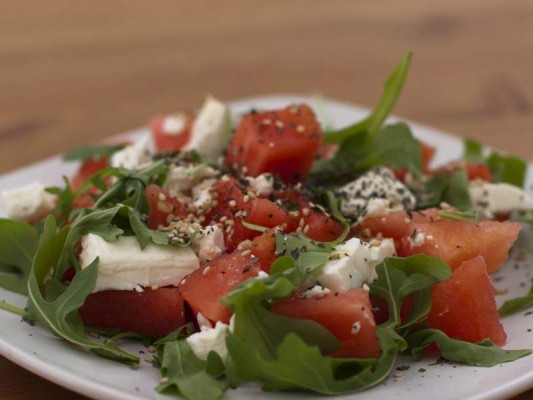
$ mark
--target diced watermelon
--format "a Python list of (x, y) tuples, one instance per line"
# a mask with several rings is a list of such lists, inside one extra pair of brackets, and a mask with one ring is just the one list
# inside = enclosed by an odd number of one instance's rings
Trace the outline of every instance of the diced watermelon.
[(157, 337), (162, 337), (175, 330), (185, 324), (184, 307), (184, 301), (178, 288), (165, 287), (154, 290), (146, 287), (143, 292), (120, 290), (110, 290), (93, 293), (88, 296), (83, 306), (79, 310), (79, 314), (86, 326), (107, 329), (116, 329), (120, 331), (136, 332), (142, 335)]
[[(520, 224), (507, 221), (458, 221), (439, 217), (437, 208), (412, 214), (412, 219), (405, 211), (392, 212), (382, 217), (368, 218), (362, 224), (362, 232), (374, 235), (380, 233), (385, 237), (390, 237), (396, 240), (398, 255), (406, 257), (415, 254), (423, 254), (439, 258), (449, 264), (452, 269), (458, 268), (463, 262), (479, 255), (484, 257), (489, 273), (497, 271), (507, 259), (509, 251), (516, 239), (520, 230)], [(417, 234), (423, 238), (419, 244), (414, 238)]]
[(339, 340), (339, 349), (332, 356), (341, 357), (376, 358), (380, 356), (380, 351), (376, 333), (376, 326), (368, 293), (362, 289), (352, 289), (346, 292), (332, 293), (325, 294), (321, 297), (312, 297), (304, 298), (297, 294), (273, 306), (273, 311), (289, 317), (312, 320), (322, 325)]
[(451, 278), (434, 286), (432, 290), (432, 307), (428, 317), (428, 323), (429, 327), (441, 330), (451, 337), (461, 339), (469, 342), (476, 343), (486, 338), (490, 339), (497, 345), (505, 345), (506, 335), (503, 327), (499, 320), (499, 316), (494, 297), (495, 291), (491, 283), (483, 257), (478, 256), (470, 260), (465, 261), (454, 271)]
[(258, 112), (253, 112), (244, 116), (238, 126), (228, 147), (226, 155), (226, 163), (227, 167), (254, 177), (266, 172), (277, 174), (285, 183), (293, 183), (300, 182), (305, 180), (321, 145), (323, 137), (322, 129), (313, 112), (309, 106), (303, 105), (293, 105), (281, 110)]
[(253, 240), (251, 249), (236, 250), (232, 253), (221, 255), (186, 277), (180, 286), (183, 296), (195, 314), (200, 313), (213, 322), (220, 321), (228, 323), (231, 316), (231, 310), (221, 303), (221, 299), (228, 295), (230, 291), (244, 281), (257, 275), (261, 269), (266, 271), (270, 270), (270, 265), (275, 258), (274, 250), (275, 246), (274, 240), (270, 234), (265, 234)]
[(151, 184), (146, 187), (145, 191), (150, 207), (150, 212), (148, 222), (147, 224), (150, 229), (156, 229), (160, 226), (168, 226), (169, 220), (172, 216), (177, 217), (183, 217), (188, 216), (189, 212), (186, 206), (182, 204), (176, 199), (172, 198), (168, 192), (155, 184)]

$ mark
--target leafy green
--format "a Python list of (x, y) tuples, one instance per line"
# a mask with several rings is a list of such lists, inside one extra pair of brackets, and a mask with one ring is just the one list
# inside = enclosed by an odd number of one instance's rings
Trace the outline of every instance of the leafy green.
[(495, 152), (488, 157), (486, 162), (491, 171), (492, 177), (494, 181), (499, 182), (508, 183), (521, 188), (524, 186), (527, 169), (527, 164), (524, 160), (514, 156), (503, 155)]
[[(98, 272), (98, 260), (76, 274), (69, 285), (65, 286), (58, 281), (47, 279), (51, 270), (58, 262), (67, 241), (69, 228), (67, 227), (58, 230), (54, 218), (50, 216), (46, 220), (43, 233), (40, 238), (37, 252), (34, 259), (28, 283), (28, 312), (31, 319), (39, 321), (49, 328), (51, 332), (73, 343), (90, 349), (102, 356), (132, 365), (138, 365), (138, 358), (120, 349), (114, 342), (100, 343), (89, 340), (85, 334), (83, 324), (76, 310), (83, 305), (87, 297), (94, 289)], [(42, 295), (40, 286), (45, 283), (46, 293), (46, 298)]]
[(31, 268), (32, 262), (37, 249), (38, 237), (36, 229), (25, 223), (6, 219), (0, 219), (0, 264), (5, 265), (2, 269), (3, 273), (0, 274), (0, 287), (21, 294), (27, 294), (27, 282)]
[(424, 182), (421, 188), (415, 188), (414, 192), (417, 199), (417, 205), (418, 209), (423, 209), (437, 207), (443, 202), (447, 203), (461, 211), (468, 212), (472, 210), (472, 205), (468, 188), (468, 177), (465, 169), (459, 169), (449, 176), (442, 172), (430, 178)]
[(464, 144), (463, 159), (479, 163), (484, 163), (485, 159), (483, 155), (483, 149), (482, 145), (478, 142), (474, 140), (470, 139), (465, 139)]
[(84, 162), (89, 160), (98, 161), (107, 158), (116, 152), (124, 148), (126, 146), (123, 144), (119, 145), (110, 145), (102, 146), (94, 147), (96, 146), (85, 145), (79, 146), (70, 150), (62, 156), (65, 161), (80, 161)]
[(349, 138), (365, 133), (372, 135), (378, 132), (394, 107), (401, 93), (409, 68), (412, 57), (412, 53), (407, 53), (401, 60), (393, 72), (388, 78), (385, 84), (383, 92), (378, 103), (372, 112), (366, 118), (359, 122), (338, 131), (328, 133), (325, 137), (326, 143), (340, 144)]
[(329, 186), (341, 184), (352, 179), (366, 170), (382, 165), (398, 168), (407, 168), (416, 176), (420, 175), (422, 166), (420, 143), (412, 134), (408, 126), (403, 123), (389, 124), (375, 134), (370, 135), (365, 132), (356, 136), (350, 137), (341, 144), (336, 154), (330, 159), (316, 161), (313, 165), (309, 180), (313, 184)]
[(7, 301), (1, 300), (0, 303), (0, 309), (25, 317), (27, 314), (25, 310), (21, 308), (6, 302)]
[(527, 309), (533, 306), (533, 284), (532, 286), (527, 294), (507, 301), (499, 308), (499, 312), (500, 316), (504, 316), (511, 315), (516, 313)]
[[(231, 292), (227, 300), (235, 312), (235, 330), (228, 335), (226, 340), (230, 357), (227, 373), (230, 382), (263, 381), (265, 390), (309, 390), (324, 394), (337, 394), (362, 390), (375, 385), (384, 380), (392, 371), (398, 353), (406, 349), (408, 345), (399, 333), (425, 318), (430, 309), (430, 287), (435, 283), (448, 278), (451, 274), (449, 267), (440, 260), (420, 255), (405, 259), (397, 258), (388, 258), (377, 267), (378, 280), (371, 285), (371, 294), (384, 298), (389, 303), (390, 320), (376, 328), (383, 355), (377, 360), (337, 359), (321, 355), (328, 350), (324, 346), (325, 342), (316, 340), (308, 329), (303, 332), (298, 331), (301, 320), (293, 320), (292, 326), (286, 326), (290, 322), (271, 320), (263, 321), (263, 314), (268, 313), (269, 304), (285, 297), (324, 264), (333, 244), (317, 243), (299, 235), (288, 235), (278, 234), (276, 250), (282, 255), (273, 266), (271, 275), (267, 278), (247, 281)], [(413, 295), (413, 308), (408, 320), (403, 326), (400, 319), (400, 308), (407, 295)]]
[[(220, 365), (221, 361), (218, 355), (212, 351), (206, 361), (200, 359), (194, 354), (186, 340), (177, 338), (173, 340), (162, 341), (158, 346), (158, 357), (160, 361), (162, 381), (157, 390), (161, 393), (179, 395), (189, 400), (212, 400), (219, 399), (223, 394), (227, 387), (227, 383), (216, 379), (221, 373)], [(215, 371), (214, 375), (209, 373)]]
[(475, 344), (451, 338), (441, 331), (433, 329), (420, 329), (411, 334), (406, 337), (413, 355), (417, 359), (421, 359), (423, 355), (423, 350), (432, 343), (436, 343), (439, 347), (441, 353), (444, 358), (450, 361), (464, 363), (470, 365), (484, 367), (490, 367), (499, 364), (512, 361), (532, 353), (530, 349), (518, 350), (505, 350), (500, 348), (487, 339), (477, 344)]

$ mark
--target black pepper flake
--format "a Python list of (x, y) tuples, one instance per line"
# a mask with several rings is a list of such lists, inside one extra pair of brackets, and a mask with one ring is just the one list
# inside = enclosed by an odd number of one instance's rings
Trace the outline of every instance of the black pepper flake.
[(417, 370), (419, 371), (418, 372), (422, 373), (426, 372), (426, 369), (422, 368), (421, 368)]
[(406, 371), (410, 369), (410, 366), (408, 365), (403, 365), (396, 367), (396, 370), (399, 371)]

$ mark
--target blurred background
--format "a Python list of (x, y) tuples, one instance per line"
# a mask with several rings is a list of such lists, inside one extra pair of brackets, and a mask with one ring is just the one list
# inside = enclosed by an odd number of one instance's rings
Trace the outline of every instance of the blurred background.
[[(96, 142), (105, 137), (144, 125), (156, 113), (191, 109), (199, 106), (207, 92), (227, 100), (262, 94), (287, 93), (312, 94), (316, 93), (370, 107), (377, 101), (385, 78), (406, 51), (415, 52), (411, 71), (396, 114), (460, 135), (474, 138), (533, 161), (533, 0), (449, 0), (441, 3), (421, 0), (388, 1), (186, 1), (107, 1), (74, 2), (66, 0), (29, 1), (19, 0), (14, 2), (3, 1), (0, 6), (0, 172), (11, 170), (85, 142)], [(73, 398), (73, 394), (38, 379), (0, 357), (0, 399), (23, 399), (46, 393), (46, 398)]]

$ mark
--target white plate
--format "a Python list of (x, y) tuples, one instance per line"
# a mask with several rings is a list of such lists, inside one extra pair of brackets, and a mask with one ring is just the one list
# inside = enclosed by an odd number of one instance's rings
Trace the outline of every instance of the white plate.
[[(153, 390), (159, 380), (159, 372), (144, 360), (140, 369), (133, 370), (120, 364), (102, 359), (56, 338), (39, 326), (31, 326), (16, 316), (0, 310), (0, 353), (21, 366), (49, 380), (72, 390), (97, 399), (150, 399), (163, 398)], [(533, 388), (533, 355), (514, 362), (490, 368), (476, 368), (446, 364), (432, 365), (436, 360), (426, 360), (416, 363), (402, 359), (399, 364), (407, 364), (411, 366), (400, 379), (391, 378), (377, 387), (363, 393), (337, 397), (344, 399), (386, 399), (390, 398), (410, 400), (445, 399), (501, 399)], [(0, 189), (7, 189), (37, 180), (49, 185), (61, 185), (61, 175), (71, 175), (77, 166), (64, 164), (58, 156), (5, 175), (0, 176)], [(506, 296), (498, 296), (498, 302), (525, 293), (529, 287), (531, 267), (531, 262), (518, 263), (513, 260), (498, 273), (497, 288), (510, 290)], [(436, 163), (456, 158), (462, 153), (462, 141), (457, 138), (417, 124), (411, 124), (415, 134), (438, 149)], [(503, 319), (508, 337), (507, 348), (531, 348), (533, 343), (533, 315), (520, 314)], [(366, 114), (367, 110), (328, 99), (323, 105), (324, 113), (336, 127), (341, 127), (359, 119)], [(271, 96), (246, 99), (231, 103), (232, 109), (236, 114), (248, 111), (251, 107), (262, 108), (278, 108), (294, 102), (313, 101), (308, 98), (293, 96)], [(226, 392), (225, 398), (235, 400), (255, 398), (282, 399), (309, 398), (310, 394), (267, 393), (260, 391), (258, 386), (251, 385)], [(25, 298), (0, 290), (0, 301), (5, 300), (21, 306), (25, 306)], [(128, 133), (134, 137), (146, 133), (144, 129)], [(138, 353), (142, 348), (132, 344), (128, 349)], [(528, 187), (530, 186), (533, 168), (530, 164)], [(5, 216), (5, 212), (0, 204), (0, 216)], [(532, 239), (526, 237), (527, 243), (533, 243)], [(150, 355), (147, 351), (140, 359)]]

